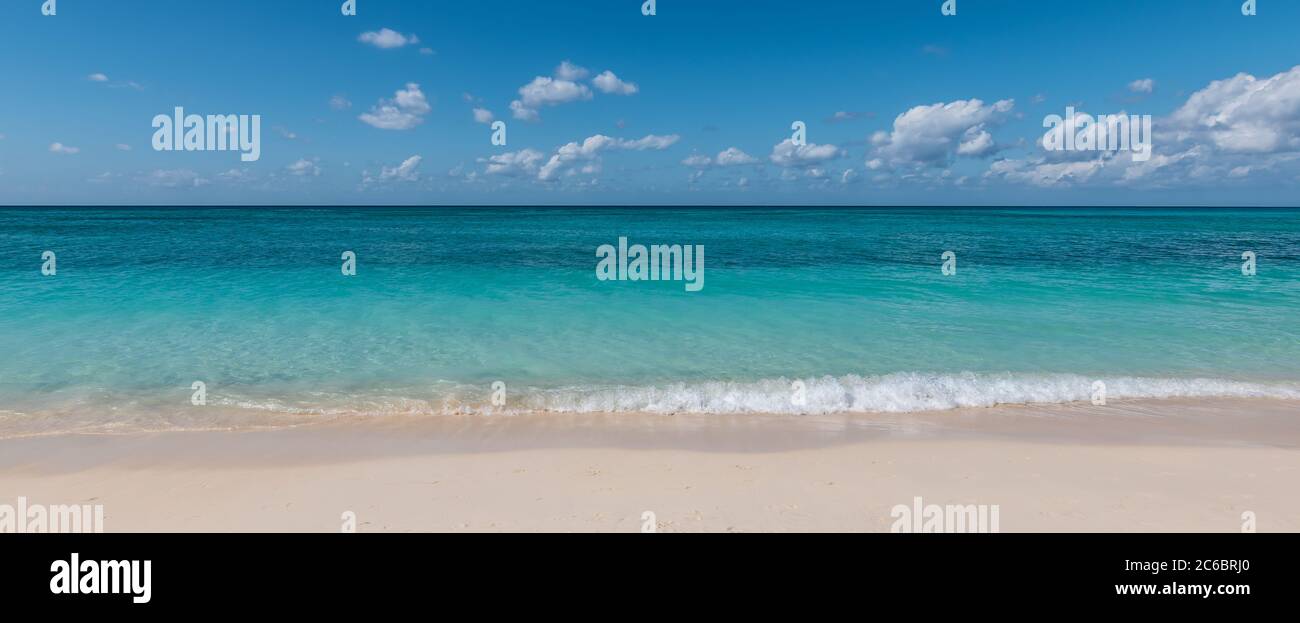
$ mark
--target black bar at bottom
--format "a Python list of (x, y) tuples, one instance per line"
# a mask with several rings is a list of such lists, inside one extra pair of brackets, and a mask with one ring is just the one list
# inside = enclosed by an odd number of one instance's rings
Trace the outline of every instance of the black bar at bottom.
[[(636, 601), (620, 607), (642, 614), (677, 603), (667, 614), (685, 614), (683, 602), (703, 599), (763, 611), (779, 600), (785, 607), (875, 607), (889, 604), (949, 608), (960, 605), (1011, 608), (1034, 603), (1058, 609), (1039, 614), (1065, 614), (1060, 608), (1097, 605), (1115, 608), (1232, 609), (1265, 605), (1289, 607), (1295, 593), (1298, 534), (1055, 534), (673, 535), (201, 534), (0, 534), (0, 593), (7, 608), (35, 606), (58, 612), (66, 608), (188, 614), (250, 611), (267, 605), (311, 610), (363, 606), (438, 608), (460, 606), (540, 612), (561, 606), (571, 615), (612, 596)], [(111, 592), (114, 573), (121, 579), (116, 593), (84, 594), (82, 587)]]

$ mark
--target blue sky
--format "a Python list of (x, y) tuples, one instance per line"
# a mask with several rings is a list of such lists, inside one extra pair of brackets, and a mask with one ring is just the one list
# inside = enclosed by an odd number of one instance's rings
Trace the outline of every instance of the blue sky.
[[(640, 0), (427, 1), (358, 0), (358, 16), (341, 15), (342, 0), (57, 0), (57, 16), (41, 16), (42, 0), (6, 0), (0, 8), (0, 204), (940, 204), (979, 205), (1134, 204), (1297, 205), (1300, 181), (1300, 1), (1258, 0), (1258, 15), (1243, 17), (1240, 0), (957, 0), (957, 16), (940, 15), (942, 0), (840, 1), (657, 0), (657, 16), (642, 16)], [(1045, 152), (1039, 143), (1045, 115), (1064, 115), (1069, 104), (1086, 113), (1152, 115), (1155, 129), (1152, 159), (1143, 163), (1116, 152)], [(179, 106), (194, 114), (261, 114), (261, 158), (243, 163), (235, 152), (154, 151), (151, 120)], [(507, 146), (493, 146), (486, 114), (507, 124)], [(785, 144), (795, 120), (807, 124), (806, 145)]]

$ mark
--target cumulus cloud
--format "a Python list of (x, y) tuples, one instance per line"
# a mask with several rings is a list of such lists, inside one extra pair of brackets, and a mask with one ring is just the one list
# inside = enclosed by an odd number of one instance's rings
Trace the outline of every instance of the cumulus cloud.
[(602, 73), (593, 79), (594, 86), (602, 92), (607, 94), (630, 95), (637, 93), (639, 89), (636, 84), (619, 79), (612, 71), (607, 70)]
[(871, 140), (875, 148), (872, 160), (895, 166), (944, 166), (957, 156), (983, 157), (993, 153), (998, 149), (988, 128), (1004, 119), (1014, 106), (1014, 100), (1003, 100), (987, 105), (978, 98), (915, 107), (898, 116), (889, 132), (877, 132)]
[(778, 166), (786, 168), (812, 167), (843, 156), (843, 151), (838, 147), (833, 145), (808, 143), (796, 146), (792, 140), (788, 138), (775, 145), (769, 159)]
[(1221, 184), (1224, 177), (1232, 177), (1231, 171), (1241, 171), (1226, 163), (1214, 163), (1209, 158), (1209, 147), (1200, 145), (1166, 154), (1156, 154), (1146, 161), (1135, 161), (1126, 157), (1120, 157), (1120, 152), (1092, 152), (1092, 158), (1085, 160), (1055, 160), (1041, 155), (1024, 159), (1011, 159), (994, 162), (984, 176), (1046, 188), (1065, 188), (1086, 185), (1104, 185), (1158, 188), (1165, 188), (1199, 182)]
[(390, 180), (415, 181), (419, 179), (419, 175), (417, 170), (422, 160), (422, 156), (418, 155), (413, 155), (396, 167), (383, 167), (380, 176), (380, 180)]
[(640, 139), (633, 140), (617, 139), (612, 139), (611, 148), (640, 151), (651, 150), (664, 150), (681, 140), (679, 135), (674, 134), (672, 135), (648, 135)]
[(716, 158), (717, 164), (721, 166), (732, 166), (752, 164), (757, 163), (758, 159), (735, 147), (730, 147), (718, 154)]
[(516, 119), (530, 121), (538, 119), (538, 109), (543, 106), (553, 106), (576, 101), (592, 99), (591, 90), (585, 85), (569, 80), (539, 76), (531, 82), (519, 88), (520, 99), (513, 101), (510, 105)]
[(378, 31), (365, 32), (358, 36), (358, 41), (383, 49), (388, 49), (399, 48), (408, 45), (419, 44), (419, 38), (413, 34), (406, 35), (387, 28), (383, 28)]
[(713, 159), (708, 156), (696, 154), (688, 157), (682, 160), (682, 164), (694, 168), (707, 168), (713, 165)]
[(360, 115), (359, 119), (375, 128), (390, 130), (407, 130), (415, 127), (424, 121), (422, 117), (431, 111), (431, 107), (417, 83), (407, 83), (406, 88), (397, 91), (393, 99), (382, 99), (368, 112)]
[[(554, 69), (552, 77), (538, 76), (518, 89), (519, 98), (510, 103), (511, 115), (516, 119), (527, 121), (537, 121), (540, 117), (539, 109), (546, 106), (555, 106), (572, 102), (593, 99), (593, 93), (590, 87), (582, 83), (590, 74), (587, 69), (566, 60)], [(603, 94), (630, 95), (637, 93), (639, 89), (637, 85), (620, 79), (612, 71), (606, 70), (592, 79), (591, 84)]]
[(576, 65), (565, 59), (556, 69), (554, 73), (555, 77), (561, 80), (574, 82), (585, 79), (589, 75), (589, 71), (585, 68)]
[(119, 143), (115, 145), (115, 148), (120, 151), (131, 151), (132, 147), (128, 144)]
[(318, 159), (307, 159), (303, 158), (289, 165), (287, 169), (290, 175), (302, 177), (314, 177), (320, 175), (321, 170), (317, 163)]
[(984, 129), (971, 128), (964, 133), (962, 140), (959, 144), (957, 150), (957, 155), (978, 157), (989, 154), (995, 151), (996, 147), (991, 134)]
[(568, 80), (548, 78), (540, 76), (518, 90), (523, 104), (530, 107), (536, 107), (544, 105), (556, 105), (591, 98), (591, 91), (585, 86)]
[[(575, 170), (570, 167), (577, 162), (594, 160), (602, 152), (614, 150), (641, 151), (666, 149), (681, 140), (679, 135), (648, 135), (640, 139), (632, 140), (611, 137), (597, 134), (587, 138), (580, 143), (571, 142), (558, 148), (548, 161), (538, 171), (538, 179), (545, 181), (554, 180), (563, 170)], [(593, 172), (599, 168), (588, 163), (584, 172)]]
[(538, 111), (527, 107), (519, 100), (511, 101), (510, 107), (513, 118), (529, 122), (536, 121), (540, 118)]
[(472, 112), (475, 123), (490, 124), (495, 118), (494, 114), (488, 109), (480, 107), (475, 107)]
[(93, 73), (87, 76), (87, 80), (94, 82), (108, 82), (109, 78), (103, 73)]
[(1132, 93), (1147, 94), (1153, 93), (1154, 88), (1154, 80), (1150, 78), (1145, 78), (1132, 81), (1128, 84), (1128, 88)]
[(1171, 115), (1154, 120), (1153, 154), (1146, 162), (1118, 156), (1118, 152), (1044, 152), (1021, 159), (995, 161), (985, 176), (1042, 187), (1068, 187), (1086, 184), (1157, 188), (1182, 187), (1199, 184), (1215, 186), (1270, 172), (1290, 178), (1300, 174), (1300, 66), (1263, 79), (1245, 73), (1213, 82), (1189, 96)]
[(745, 165), (759, 163), (758, 159), (735, 147), (730, 147), (717, 154), (716, 158), (703, 155), (693, 155), (683, 160), (682, 164), (695, 168), (707, 168), (715, 166), (721, 167)]
[(1170, 116), (1167, 127), (1175, 140), (1206, 143), (1223, 152), (1265, 154), (1300, 150), (1300, 65), (1263, 80), (1244, 72), (1225, 80), (1212, 81), (1207, 87), (1192, 94), (1185, 103)]
[(49, 151), (53, 153), (70, 155), (79, 153), (80, 148), (65, 145), (59, 142), (54, 142), (49, 147)]
[(329, 105), (331, 109), (340, 111), (350, 109), (352, 106), (352, 102), (342, 95), (335, 95), (330, 98)]
[(486, 163), (485, 173), (489, 175), (522, 176), (535, 174), (544, 156), (541, 152), (531, 149), (524, 149), (517, 151), (493, 155), (479, 161)]
[(1000, 177), (1007, 180), (1042, 187), (1067, 186), (1082, 183), (1092, 178), (1105, 165), (1102, 158), (1083, 161), (1049, 162), (1045, 158), (1039, 157), (1031, 160), (1021, 160), (1009, 159), (996, 161), (991, 164), (985, 177)]
[(377, 184), (399, 182), (419, 182), (422, 178), (418, 170), (423, 158), (419, 155), (413, 155), (396, 166), (382, 166), (379, 174), (375, 177), (368, 171), (362, 171), (362, 186), (367, 187)]

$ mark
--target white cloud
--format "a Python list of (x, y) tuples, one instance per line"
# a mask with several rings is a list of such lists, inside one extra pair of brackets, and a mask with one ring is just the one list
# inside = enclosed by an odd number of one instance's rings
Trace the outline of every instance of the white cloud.
[(358, 41), (383, 49), (388, 49), (399, 48), (411, 44), (419, 44), (419, 39), (414, 34), (410, 35), (405, 35), (387, 28), (383, 28), (378, 31), (365, 32), (358, 36)]
[(491, 175), (504, 175), (509, 176), (530, 175), (537, 171), (538, 165), (544, 156), (541, 152), (531, 149), (525, 149), (517, 151), (494, 155), (479, 161), (487, 164), (485, 173)]
[(1104, 165), (1101, 159), (1081, 161), (1049, 162), (1041, 157), (1030, 161), (1022, 160), (1001, 160), (993, 162), (985, 176), (991, 177), (996, 176), (1011, 181), (1042, 187), (1067, 186), (1085, 182), (1102, 169)]
[(812, 166), (835, 159), (844, 154), (836, 145), (821, 145), (810, 143), (797, 146), (788, 138), (775, 146), (769, 158), (775, 164), (781, 167), (805, 167)]
[(577, 161), (593, 160), (602, 152), (610, 150), (627, 150), (631, 151), (662, 150), (672, 146), (680, 140), (680, 135), (648, 135), (640, 139), (632, 140), (611, 137), (604, 135), (594, 135), (585, 139), (582, 143), (571, 142), (557, 149), (555, 154), (538, 171), (538, 179), (545, 181), (553, 179), (568, 165)]
[(309, 160), (304, 158), (297, 161), (289, 165), (287, 169), (291, 175), (302, 177), (313, 176), (320, 176), (321, 170), (317, 163), (317, 159), (313, 159)]
[(87, 76), (87, 80), (94, 82), (108, 82), (109, 78), (105, 74), (101, 73), (93, 73)]
[(115, 148), (120, 151), (131, 151), (132, 149), (131, 145), (125, 144), (120, 143), (115, 145)]
[(991, 134), (987, 131), (981, 128), (972, 127), (965, 132), (961, 141), (958, 146), (957, 151), (958, 155), (978, 157), (992, 153), (997, 149)]
[(1300, 65), (1289, 70), (1261, 80), (1244, 72), (1226, 80), (1215, 81), (1190, 96), (1187, 102), (1171, 115), (1168, 127), (1174, 140), (1207, 143), (1222, 152), (1265, 154), (1300, 150)]
[(995, 152), (997, 147), (987, 127), (1004, 119), (1014, 106), (1014, 100), (1002, 100), (989, 105), (978, 99), (972, 99), (914, 107), (897, 117), (890, 132), (877, 132), (871, 139), (876, 148), (874, 160), (898, 166), (933, 165), (945, 165), (956, 156), (986, 156)]
[(1137, 182), (1151, 182), (1159, 186), (1160, 181), (1157, 177), (1167, 173), (1176, 175), (1195, 174), (1192, 169), (1205, 167), (1195, 163), (1207, 155), (1203, 146), (1197, 146), (1190, 149), (1170, 155), (1166, 154), (1155, 154), (1147, 161), (1133, 162), (1116, 168), (1122, 172), (1118, 184), (1131, 184)]
[(419, 85), (415, 83), (408, 83), (406, 90), (398, 90), (395, 94), (395, 102), (402, 109), (417, 114), (424, 115), (432, 110), (424, 95), (420, 90)]
[(676, 143), (680, 140), (680, 135), (648, 135), (640, 139), (630, 141), (623, 139), (613, 139), (612, 147), (618, 149), (642, 151), (649, 150), (661, 150), (666, 149)]
[(592, 98), (591, 93), (586, 86), (570, 81), (539, 76), (529, 83), (519, 89), (522, 103), (529, 107), (537, 107), (543, 105), (554, 105)]
[(473, 116), (476, 123), (486, 124), (490, 124), (495, 118), (494, 114), (491, 111), (481, 107), (475, 107), (473, 110)]
[(693, 155), (683, 160), (682, 164), (690, 167), (701, 168), (735, 166), (759, 163), (758, 159), (735, 147), (729, 147), (713, 157), (698, 155)]
[(706, 168), (713, 165), (713, 158), (703, 155), (696, 154), (688, 157), (682, 160), (682, 164), (694, 168)]
[(392, 100), (381, 99), (370, 111), (359, 116), (360, 120), (376, 128), (390, 130), (407, 130), (413, 128), (423, 122), (422, 116), (430, 112), (431, 108), (417, 83), (407, 83), (405, 90), (398, 90)]
[(565, 59), (556, 69), (554, 73), (555, 77), (561, 80), (568, 81), (577, 81), (585, 79), (590, 74), (587, 69), (576, 65)]
[(1153, 121), (1152, 157), (1145, 161), (1134, 161), (1115, 152), (1042, 152), (1027, 159), (996, 161), (984, 176), (1043, 187), (1067, 187), (1085, 184), (1138, 187), (1152, 189), (1203, 186), (1218, 187), (1271, 173), (1275, 178), (1288, 180), (1300, 177), (1300, 66), (1262, 79), (1245, 73), (1213, 82), (1189, 96), (1171, 115)]
[(511, 102), (510, 107), (513, 117), (520, 120), (532, 122), (539, 119), (538, 111), (524, 106), (522, 102), (516, 100)]
[(1149, 94), (1153, 92), (1154, 88), (1154, 80), (1150, 78), (1145, 78), (1132, 81), (1128, 84), (1128, 88), (1131, 92), (1145, 94)]
[(735, 147), (730, 147), (716, 155), (716, 161), (719, 166), (732, 166), (758, 163), (758, 159)]
[(414, 155), (403, 161), (398, 167), (383, 167), (381, 173), (380, 180), (391, 180), (414, 181), (419, 179), (418, 168), (422, 160), (422, 156), (418, 155)]
[(76, 147), (67, 146), (59, 142), (54, 142), (49, 147), (50, 152), (58, 154), (66, 154), (70, 155), (79, 153), (80, 149)]
[(342, 95), (335, 95), (330, 98), (329, 105), (332, 110), (340, 110), (338, 111), (349, 109), (352, 107), (352, 102)]
[(423, 156), (413, 155), (394, 167), (382, 166), (378, 177), (372, 176), (369, 171), (362, 171), (362, 188), (379, 183), (402, 182), (419, 182), (422, 178), (418, 171)]
[(519, 88), (520, 99), (512, 102), (511, 107), (516, 119), (531, 121), (538, 118), (537, 109), (542, 106), (552, 106), (582, 100), (592, 99), (592, 93), (587, 86), (568, 80), (539, 76), (531, 82)]
[(595, 87), (604, 93), (610, 94), (627, 95), (631, 95), (637, 93), (639, 89), (636, 84), (619, 79), (612, 71), (607, 70), (596, 77), (592, 81)]

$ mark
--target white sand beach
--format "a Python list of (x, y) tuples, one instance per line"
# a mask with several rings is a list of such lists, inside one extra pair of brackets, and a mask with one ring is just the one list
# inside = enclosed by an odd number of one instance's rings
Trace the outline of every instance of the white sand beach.
[(912, 503), (998, 505), (1001, 531), (1240, 532), (1243, 513), (1253, 513), (1258, 531), (1300, 531), (1300, 405), (1289, 400), (1132, 401), (1099, 407), (1090, 405), (1014, 406), (903, 415), (759, 416), (613, 414), (395, 418), (340, 421), (269, 430), (140, 433), (125, 435), (56, 435), (0, 440), (0, 503), (13, 504), (18, 495), (38, 504), (103, 504), (105, 531), (340, 531), (346, 512), (354, 513), (359, 532), (454, 531), (576, 531), (641, 532), (647, 510), (658, 532), (890, 531), (893, 506)]

